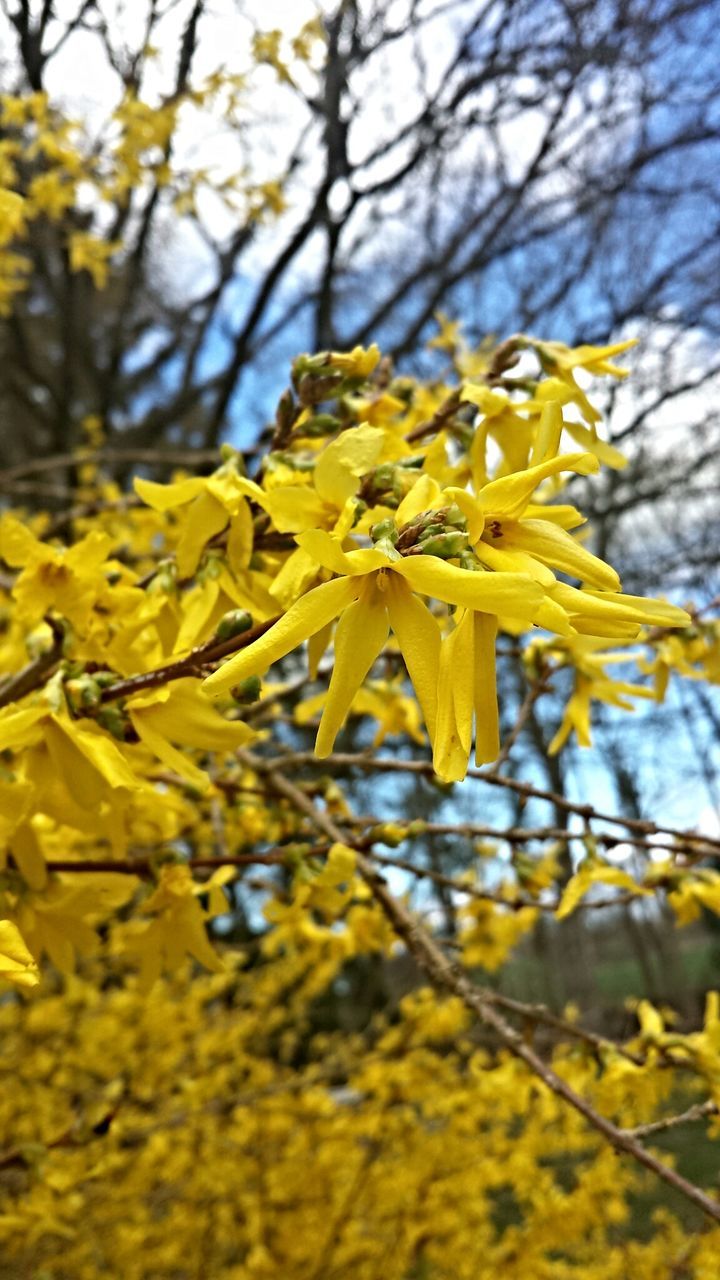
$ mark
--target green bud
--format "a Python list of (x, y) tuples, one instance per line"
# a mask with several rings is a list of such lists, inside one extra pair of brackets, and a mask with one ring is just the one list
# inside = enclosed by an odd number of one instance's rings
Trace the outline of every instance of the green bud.
[(101, 689), (112, 686), (118, 679), (117, 673), (107, 670), (102, 670), (93, 673), (93, 679)]
[(467, 548), (467, 540), (466, 535), (460, 532), (439, 533), (438, 535), (422, 540), (420, 547), (422, 553), (437, 556), (444, 559), (450, 559), (460, 556)]
[(370, 534), (374, 542), (384, 539), (389, 539), (393, 545), (397, 542), (398, 536), (398, 532), (393, 518), (387, 518), (371, 526)]
[(217, 579), (221, 574), (225, 566), (222, 554), (212, 550), (207, 553), (203, 567), (197, 576), (199, 581), (212, 580)]
[(467, 548), (460, 552), (458, 557), (459, 561), (459, 567), (472, 572), (482, 571), (483, 567), (474, 552)]
[(74, 711), (92, 709), (98, 706), (100, 701), (100, 688), (96, 680), (90, 675), (84, 674), (78, 677), (74, 677), (66, 681), (65, 690)]
[(331, 414), (316, 414), (298, 427), (297, 434), (314, 438), (335, 434), (341, 430), (343, 425), (340, 419)]
[(331, 373), (324, 377), (305, 374), (297, 384), (297, 393), (302, 406), (310, 407), (326, 399), (339, 388), (343, 381), (340, 374)]
[(437, 522), (423, 526), (418, 536), (418, 541), (423, 542), (429, 538), (433, 538), (446, 532), (445, 524)]
[(392, 488), (395, 478), (395, 464), (391, 463), (385, 463), (375, 468), (371, 475), (372, 485), (376, 491), (381, 492), (385, 489)]
[(305, 376), (315, 376), (327, 369), (330, 359), (330, 352), (322, 352), (315, 355), (300, 354), (291, 365), (293, 381), (296, 383)]
[(250, 629), (253, 624), (252, 616), (245, 610), (238, 609), (227, 612), (220, 620), (215, 633), (218, 640), (225, 640), (243, 633)]
[(170, 594), (175, 592), (177, 575), (175, 563), (169, 560), (160, 563), (156, 572), (146, 588), (149, 594)]
[(255, 675), (246, 678), (242, 681), (230, 691), (235, 702), (241, 705), (248, 705), (258, 700), (261, 692), (261, 680), (259, 676)]
[(467, 530), (467, 518), (457, 504), (453, 504), (447, 508), (445, 519), (446, 525), (463, 530)]
[(129, 720), (120, 707), (110, 704), (99, 708), (96, 717), (97, 722), (104, 728), (116, 739), (122, 742), (126, 741), (126, 734), (130, 724)]

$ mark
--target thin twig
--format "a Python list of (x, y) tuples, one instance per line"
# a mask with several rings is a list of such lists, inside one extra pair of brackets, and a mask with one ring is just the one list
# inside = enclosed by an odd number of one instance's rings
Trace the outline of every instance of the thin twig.
[(715, 1102), (710, 1099), (703, 1103), (695, 1104), (683, 1112), (651, 1123), (624, 1130), (624, 1132), (634, 1138), (642, 1138), (666, 1131), (701, 1119), (719, 1114), (720, 1110)]
[(131, 696), (146, 689), (158, 687), (175, 680), (191, 676), (199, 677), (205, 674), (203, 669), (249, 645), (265, 633), (279, 620), (275, 617), (227, 640), (219, 641), (214, 637), (191, 651), (187, 656), (145, 673), (124, 679), (102, 690), (100, 701), (104, 703)]
[[(605, 821), (645, 835), (668, 835), (683, 841), (700, 856), (704, 848), (720, 849), (720, 838), (657, 824), (651, 821), (633, 818), (600, 810), (587, 803), (571, 801), (559, 794), (513, 778), (498, 774), (493, 770), (469, 768), (466, 776), (485, 782), (489, 785), (509, 789), (522, 796), (545, 800), (566, 812), (576, 814), (591, 821)], [(325, 769), (357, 768), (369, 772), (396, 772), (420, 775), (435, 778), (432, 762), (417, 760), (407, 761), (361, 753), (335, 753), (319, 760), (312, 752), (292, 752), (283, 757), (283, 767), (312, 766)], [(625, 842), (624, 836), (618, 843)]]

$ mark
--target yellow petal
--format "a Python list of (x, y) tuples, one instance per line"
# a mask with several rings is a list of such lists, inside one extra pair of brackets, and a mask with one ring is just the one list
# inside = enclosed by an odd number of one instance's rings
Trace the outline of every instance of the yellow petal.
[(365, 574), (393, 563), (383, 552), (372, 549), (344, 552), (339, 541), (323, 530), (316, 529), (299, 534), (294, 541), (320, 566), (338, 574), (346, 576)]
[(314, 474), (315, 487), (324, 501), (339, 508), (357, 491), (358, 479), (374, 467), (382, 451), (385, 435), (382, 429), (366, 425), (345, 431), (327, 445), (320, 455), (316, 464)]
[(0, 557), (13, 567), (19, 567), (53, 556), (52, 549), (44, 546), (26, 526), (10, 513), (5, 513), (0, 520)]
[(226, 551), (228, 562), (233, 572), (243, 571), (248, 568), (253, 549), (253, 521), (251, 512), (247, 501), (243, 500), (238, 508), (237, 512), (231, 519)]
[(175, 748), (154, 726), (148, 718), (131, 710), (130, 716), (133, 726), (144, 745), (169, 768), (202, 792), (207, 791), (211, 784), (209, 776), (192, 762), (187, 755)]
[(176, 550), (176, 560), (178, 573), (181, 578), (189, 577), (194, 573), (206, 544), (210, 539), (223, 530), (228, 522), (228, 513), (223, 505), (209, 493), (203, 492), (196, 499), (185, 516), (182, 527), (183, 531)]
[(334, 623), (330, 622), (308, 639), (308, 672), (310, 680), (315, 680), (317, 676), (319, 663), (330, 643)]
[(8, 711), (0, 712), (0, 750), (13, 749), (30, 744), (38, 739), (40, 735), (39, 722), (47, 715), (48, 707), (40, 705), (18, 711), (14, 709)]
[(385, 644), (389, 633), (388, 615), (381, 594), (373, 583), (369, 583), (361, 599), (351, 604), (343, 613), (336, 628), (334, 645), (335, 655), (332, 675), (315, 745), (315, 754), (322, 759), (331, 753), (338, 732), (346, 717), (353, 698)]
[(15, 833), (12, 839), (12, 853), (23, 877), (30, 888), (38, 891), (43, 889), (47, 882), (47, 872), (44, 855), (35, 831), (30, 823), (23, 823)]
[(283, 657), (325, 626), (357, 597), (362, 588), (362, 581), (342, 578), (326, 583), (312, 590), (295, 603), (285, 615), (263, 636), (230, 659), (204, 681), (204, 688), (212, 697), (222, 693), (249, 675), (264, 673), (272, 663)]
[(584, 449), (592, 453), (603, 463), (611, 468), (620, 470), (628, 466), (628, 458), (615, 447), (599, 438), (595, 432), (580, 424), (572, 422), (566, 422), (565, 427), (572, 439)]
[(530, 461), (533, 466), (555, 457), (558, 453), (564, 423), (561, 404), (556, 399), (548, 402), (543, 408)]
[(598, 460), (590, 453), (573, 453), (549, 459), (524, 471), (520, 471), (491, 482), (478, 493), (478, 501), (483, 510), (490, 514), (511, 519), (519, 517), (540, 483), (548, 477), (567, 471), (587, 475), (598, 471)]
[(51, 716), (44, 727), (45, 738), (52, 760), (72, 798), (82, 809), (93, 809), (105, 799), (109, 788), (137, 789), (141, 784), (113, 740), (98, 727), (96, 732), (58, 716)]
[(157, 511), (165, 511), (186, 504), (205, 491), (207, 481), (203, 477), (190, 477), (184, 480), (165, 485), (137, 477), (132, 481), (135, 491), (142, 501)]
[(543, 597), (542, 589), (531, 578), (511, 573), (493, 573), (460, 569), (436, 557), (421, 555), (408, 557), (392, 565), (392, 570), (402, 575), (416, 591), (439, 600), (480, 611), (515, 616), (532, 621)]
[(495, 572), (504, 572), (527, 575), (546, 589), (551, 589), (555, 584), (555, 576), (547, 566), (527, 552), (512, 545), (505, 536), (501, 535), (497, 538), (484, 538), (475, 545), (474, 550), (478, 559)]
[(38, 968), (16, 925), (8, 920), (0, 920), (0, 978), (19, 987), (31, 987), (37, 985), (39, 981)]
[[(218, 603), (220, 596), (220, 584), (217, 578), (207, 578), (182, 596), (183, 609), (181, 624), (173, 646), (174, 654), (182, 654), (210, 636), (212, 630), (212, 621), (218, 610)], [(221, 607), (220, 617), (226, 611)]]
[(291, 533), (315, 528), (326, 523), (325, 505), (319, 495), (312, 489), (298, 485), (275, 489), (265, 497), (264, 506), (270, 516), (277, 531), (283, 533)]
[(511, 548), (516, 547), (528, 553), (550, 567), (603, 590), (618, 591), (620, 587), (620, 580), (614, 569), (579, 545), (566, 531), (545, 520), (522, 520), (508, 525), (503, 540)]
[(161, 735), (181, 745), (204, 750), (229, 750), (244, 745), (255, 737), (254, 732), (240, 720), (230, 721), (223, 718), (195, 679), (189, 678), (173, 682), (166, 690), (167, 697), (162, 699), (148, 695), (128, 701), (128, 710), (133, 713), (133, 722), (140, 720)]
[(445, 782), (461, 781), (466, 774), (472, 738), (474, 652), (473, 613), (467, 609), (449, 637), (442, 642), (439, 662), (437, 723), (433, 748), (433, 766), (436, 773)]
[(543, 519), (548, 520), (567, 530), (573, 529), (585, 523), (587, 518), (574, 507), (568, 504), (550, 503), (529, 503), (525, 510), (524, 519)]
[(396, 516), (396, 522), (399, 527), (408, 522), (421, 513), (440, 505), (441, 487), (430, 475), (422, 474), (405, 496), (397, 509)]
[(323, 758), (331, 753), (337, 736), (350, 708), (351, 703), (387, 639), (389, 628), (386, 608), (379, 601), (379, 593), (373, 591), (345, 609), (334, 633), (334, 658), (333, 671), (315, 745), (315, 754)]
[(437, 714), (437, 679), (441, 640), (439, 627), (429, 610), (413, 595), (405, 581), (396, 574), (387, 574), (386, 600), (391, 627), (397, 639), (409, 676), (422, 711), (431, 741), (434, 737)]
[(476, 724), (475, 731), (475, 760), (478, 765), (495, 761), (500, 750), (498, 707), (496, 680), (496, 650), (497, 618), (477, 612), (474, 616), (475, 622), (474, 649), (474, 697)]
[[(625, 608), (633, 610), (649, 624), (654, 625), (672, 627), (686, 627), (691, 625), (692, 619), (687, 611), (666, 601), (653, 598), (640, 597), (624, 594), (618, 596), (619, 603)], [(597, 600), (602, 600), (603, 596), (591, 590), (583, 595), (594, 597)]]
[(7, 781), (0, 778), (0, 846), (4, 844), (10, 837), (29, 812), (34, 789), (30, 782), (21, 780)]
[(273, 581), (269, 591), (282, 607), (287, 608), (309, 588), (318, 575), (319, 564), (301, 547), (297, 547), (288, 557)]

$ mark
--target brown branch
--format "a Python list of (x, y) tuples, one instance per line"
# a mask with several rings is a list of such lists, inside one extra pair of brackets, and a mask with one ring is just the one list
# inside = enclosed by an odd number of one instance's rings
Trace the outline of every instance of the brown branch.
[(57, 471), (63, 468), (76, 466), (80, 463), (96, 462), (109, 464), (134, 462), (156, 466), (197, 466), (210, 463), (219, 464), (219, 453), (217, 449), (198, 449), (102, 447), (94, 450), (85, 449), (55, 454), (49, 457), (31, 459), (0, 471), (0, 485), (9, 484), (26, 475)]
[(131, 696), (146, 689), (159, 687), (172, 681), (190, 676), (200, 677), (206, 674), (203, 669), (251, 644), (271, 628), (280, 618), (275, 617), (227, 640), (219, 641), (214, 637), (191, 651), (187, 656), (145, 673), (125, 678), (102, 690), (100, 701), (104, 703)]
[[(357, 851), (357, 868), (399, 938), (433, 984), (459, 997), (484, 1025), (493, 1030), (504, 1047), (527, 1066), (552, 1092), (575, 1110), (618, 1151), (629, 1156), (649, 1170), (715, 1221), (720, 1222), (720, 1203), (644, 1148), (638, 1139), (599, 1113), (589, 1101), (573, 1089), (525, 1040), (523, 1036), (494, 1007), (493, 994), (473, 985), (464, 973), (448, 959), (421, 923), (390, 892), (383, 877), (378, 874), (371, 860)], [(271, 763), (244, 751), (241, 755), (253, 769), (267, 777), (272, 787), (291, 801), (299, 812), (304, 813), (317, 829), (336, 842), (351, 843), (329, 815), (316, 809), (312, 802), (287, 779), (281, 765)]]
[(530, 683), (513, 725), (502, 746), (498, 756), (493, 765), (493, 773), (498, 772), (503, 764), (507, 761), (519, 737), (532, 713), (536, 703), (543, 694), (551, 689), (548, 677), (549, 673), (545, 673)]
[[(51, 859), (46, 862), (47, 871), (58, 873), (113, 873), (135, 875), (141, 878), (155, 877), (162, 864), (160, 860), (152, 858), (107, 859)], [(178, 864), (193, 870), (203, 869), (212, 870), (228, 866), (241, 868), (256, 865), (283, 865), (293, 861), (296, 855), (294, 847), (279, 846), (266, 852), (218, 856), (192, 857)], [(321, 843), (314, 846), (307, 852), (307, 857), (320, 857), (327, 854), (330, 845)]]
[(412, 443), (438, 432), (444, 427), (457, 411), (461, 403), (459, 390), (455, 390), (447, 398), (434, 414), (432, 418), (419, 424), (408, 433), (405, 438), (407, 443)]
[(41, 685), (53, 671), (62, 657), (64, 631), (60, 623), (48, 616), (45, 620), (52, 630), (53, 640), (51, 647), (29, 663), (20, 672), (0, 683), (0, 708), (19, 700)]

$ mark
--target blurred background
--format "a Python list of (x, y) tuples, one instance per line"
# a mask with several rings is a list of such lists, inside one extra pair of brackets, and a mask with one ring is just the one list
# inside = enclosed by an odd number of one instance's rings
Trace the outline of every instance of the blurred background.
[[(628, 592), (660, 594), (707, 609), (720, 592), (718, 474), (720, 359), (720, 39), (716, 5), (705, 0), (352, 0), (316, 5), (298, 0), (1, 0), (0, 91), (8, 96), (45, 93), (89, 155), (134, 140), (145, 165), (118, 200), (66, 178), (51, 187), (56, 156), (40, 137), (16, 159), (19, 126), (5, 100), (0, 119), (0, 160), (12, 161), (31, 200), (44, 191), (46, 216), (32, 220), (22, 247), (33, 271), (0, 316), (0, 483), (5, 504), (60, 511), (72, 504), (73, 452), (97, 431), (104, 473), (124, 483), (138, 468), (161, 479), (177, 467), (210, 469), (221, 441), (251, 450), (271, 417), (296, 352), (377, 342), (398, 373), (443, 377), (462, 333), (470, 353), (519, 330), (574, 345), (637, 338), (629, 380), (603, 392), (607, 437), (629, 456), (628, 468), (575, 484), (591, 522), (590, 545), (618, 568)], [(703, 684), (677, 679), (664, 706), (644, 701), (633, 716), (598, 707), (592, 751), (546, 752), (561, 715), (562, 681), (533, 706), (507, 771), (544, 789), (610, 810), (716, 834), (720, 831), (720, 708)], [(557, 924), (548, 916), (502, 974), (508, 991), (561, 1005), (579, 999), (601, 1025), (618, 1019), (625, 994), (642, 991), (693, 1019), (719, 964), (717, 929), (708, 916), (676, 935), (663, 916), (635, 904)], [(413, 779), (373, 788), (372, 809), (511, 825), (572, 822), (561, 804), (471, 782), (455, 794)], [(362, 970), (319, 1017), (361, 1020), (413, 977)], [(110, 257), (106, 281), (70, 266), (68, 234), (89, 232), (123, 248)], [(416, 855), (443, 874), (456, 874), (477, 856), (472, 844), (439, 838), (418, 842)], [(526, 689), (521, 664), (511, 645), (501, 660), (503, 723), (512, 725)], [(427, 902), (416, 896), (450, 938), (456, 925), (452, 894)], [(238, 893), (238, 912), (223, 927), (245, 937), (254, 924)], [(168, 108), (166, 131), (142, 121), (141, 102)], [(237, 79), (237, 91), (205, 89), (220, 64)], [(356, 721), (341, 745), (368, 746), (373, 729)], [(620, 846), (620, 865), (640, 855)]]

